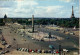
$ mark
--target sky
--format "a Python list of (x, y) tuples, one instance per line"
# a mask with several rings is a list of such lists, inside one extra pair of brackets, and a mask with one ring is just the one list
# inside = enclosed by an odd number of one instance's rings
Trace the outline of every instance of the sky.
[(16, 17), (25, 18), (32, 17), (33, 14), (35, 18), (36, 17), (49, 17), (54, 18), (52, 17), (57, 18), (70, 18), (72, 13), (72, 6), (74, 6), (74, 15), (75, 17), (79, 17), (79, 0), (0, 0), (0, 18), (3, 18), (5, 14), (9, 17)]

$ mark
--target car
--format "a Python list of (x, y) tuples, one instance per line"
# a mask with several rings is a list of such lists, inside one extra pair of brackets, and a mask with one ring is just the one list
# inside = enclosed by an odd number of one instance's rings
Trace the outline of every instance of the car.
[(32, 52), (32, 49), (29, 49), (29, 52)]
[(2, 50), (1, 46), (0, 49), (1, 50)]
[(40, 41), (44, 41), (42, 38)]
[(7, 46), (6, 44), (6, 48), (10, 48), (12, 46), (8, 44)]
[(18, 51), (21, 51), (22, 48), (19, 48)]
[(53, 52), (55, 55), (56, 51), (56, 50), (54, 50)]
[(57, 39), (57, 37), (52, 37), (53, 39)]
[(11, 30), (10, 33), (12, 33)]
[(6, 40), (2, 37), (1, 36), (1, 41), (5, 41)]
[(20, 48), (15, 49), (18, 51), (19, 51)]
[(33, 37), (32, 39), (34, 39)]
[(1, 51), (0, 54), (5, 54), (5, 52), (3, 51)]
[(46, 36), (45, 36), (44, 38), (50, 38)]
[(6, 45), (7, 44), (6, 41), (2, 41), (2, 43), (1, 41), (2, 45)]
[(46, 51), (45, 49), (44, 53), (48, 53), (47, 49)]
[(42, 53), (42, 51), (40, 50), (36, 51), (39, 53)]
[(22, 41), (26, 41), (26, 39), (22, 39)]
[(42, 50), (42, 53), (46, 52), (44, 51), (46, 50)]
[(25, 53), (27, 51), (26, 47), (25, 49)]
[(67, 49), (63, 49), (64, 52), (68, 52), (68, 50)]
[(69, 37), (66, 37), (66, 39), (69, 39)]
[(24, 48), (23, 51), (26, 51), (26, 48)]
[(32, 50), (32, 54), (33, 53), (36, 51)]
[(14, 37), (13, 40), (16, 40)]
[(26, 49), (27, 52), (29, 52), (29, 49)]
[(37, 38), (36, 41), (39, 41)]
[(24, 51), (24, 48), (22, 48), (21, 51)]
[(5, 53), (9, 53), (9, 50), (6, 50)]
[(59, 53), (59, 51), (56, 51), (56, 53)]
[(28, 36), (29, 38), (31, 37), (29, 36)]
[(53, 51), (49, 50), (48, 49), (48, 53), (51, 53)]
[(74, 33), (70, 33), (72, 35), (76, 35)]
[(60, 31), (60, 29), (56, 29), (56, 31)]
[(22, 37), (24, 36), (23, 34)]
[(21, 33), (20, 35), (22, 35)]

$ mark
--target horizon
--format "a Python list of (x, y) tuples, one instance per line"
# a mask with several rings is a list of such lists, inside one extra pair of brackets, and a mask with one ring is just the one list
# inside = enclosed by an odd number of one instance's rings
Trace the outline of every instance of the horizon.
[[(46, 18), (50, 19), (48, 18), (53, 19), (72, 19), (70, 18), (63, 18), (65, 17), (61, 18), (51, 17), (33, 17), (36, 18)], [(24, 18), (22, 19), (27, 18), (33, 18), (31, 17), (6, 17), (9, 18)], [(0, 17), (0, 19), (3, 18), (5, 17)], [(76, 17), (74, 18), (78, 18), (80, 17)]]

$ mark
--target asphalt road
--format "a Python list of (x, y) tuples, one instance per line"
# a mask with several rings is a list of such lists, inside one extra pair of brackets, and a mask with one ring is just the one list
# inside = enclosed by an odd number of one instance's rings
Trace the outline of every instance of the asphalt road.
[[(6, 28), (5, 29), (5, 25), (2, 30), (3, 35), (5, 39), (8, 44), (12, 45), (12, 46), (11, 50), (12, 48), (15, 49), (19, 47), (24, 48), (37, 49), (41, 49), (42, 47), (41, 47), (35, 43), (35, 41), (30, 38), (27, 37), (27, 35), (24, 37), (21, 36), (20, 33), (15, 33), (15, 32), (11, 30), (12, 29), (8, 27)], [(22, 40), (26, 38), (26, 41)], [(12, 40), (15, 38), (17, 40)], [(44, 48), (46, 49), (47, 48), (43, 47)]]
[[(65, 38), (65, 40), (72, 42), (78, 46), (79, 46), (79, 38), (78, 37), (67, 34), (61, 33), (60, 32), (49, 29), (41, 28), (37, 28), (38, 31), (46, 32), (47, 33), (51, 32), (52, 35), (55, 35)], [(69, 37), (69, 39), (66, 38)]]
[[(55, 35), (65, 38), (64, 40), (60, 40), (61, 41), (57, 40), (56, 42), (54, 41), (49, 43), (50, 44), (55, 46), (55, 48), (58, 47), (59, 44), (61, 44), (63, 48), (67, 48), (67, 49), (75, 49), (77, 47), (78, 48), (79, 47), (79, 38), (75, 36), (68, 34), (61, 33), (57, 31), (51, 30), (51, 29), (46, 29), (46, 28), (38, 28), (38, 27), (35, 27), (35, 30), (37, 29), (38, 31), (42, 31), (42, 32), (48, 33), (51, 32), (52, 35)], [(67, 37), (69, 37), (69, 39), (67, 39)], [(29, 27), (30, 28), (30, 27)], [(47, 43), (48, 43), (48, 42)]]
[[(73, 43), (77, 43), (78, 45), (78, 40), (79, 42), (78, 38), (74, 37), (76, 36), (66, 35), (64, 34), (59, 32), (47, 29), (43, 28), (35, 28), (39, 31), (46, 32), (47, 33), (51, 32), (51, 34), (59, 36), (64, 38), (69, 37), (71, 38), (69, 39), (67, 39), (59, 41), (45, 42), (33, 40), (32, 39), (27, 36), (29, 35), (25, 35), (23, 38), (20, 34), (21, 33), (15, 33), (13, 29), (12, 31), (13, 28), (7, 27), (7, 28), (6, 30), (4, 26), (3, 31), (3, 33), (5, 38), (7, 42), (13, 46), (12, 48), (22, 47), (23, 48), (37, 49), (49, 49), (49, 45), (53, 45), (55, 49), (58, 49), (60, 43), (62, 46), (62, 48), (71, 49), (75, 49), (77, 48), (73, 46), (76, 45)], [(13, 40), (15, 37), (16, 40), (15, 41)], [(21, 39), (26, 39), (26, 41), (25, 41)], [(16, 28), (15, 25), (12, 27)], [(11, 32), (11, 33), (10, 34), (10, 32)]]

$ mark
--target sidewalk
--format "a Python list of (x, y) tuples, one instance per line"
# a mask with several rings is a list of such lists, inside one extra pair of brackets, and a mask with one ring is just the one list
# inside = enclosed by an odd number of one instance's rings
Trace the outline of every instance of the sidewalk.
[[(16, 50), (13, 51), (9, 53), (6, 53), (5, 55), (52, 55), (52, 54), (48, 54), (48, 53), (27, 53), (27, 52), (16, 51)], [(55, 54), (55, 55), (59, 55), (59, 54)], [(54, 55), (54, 54), (53, 54)]]

